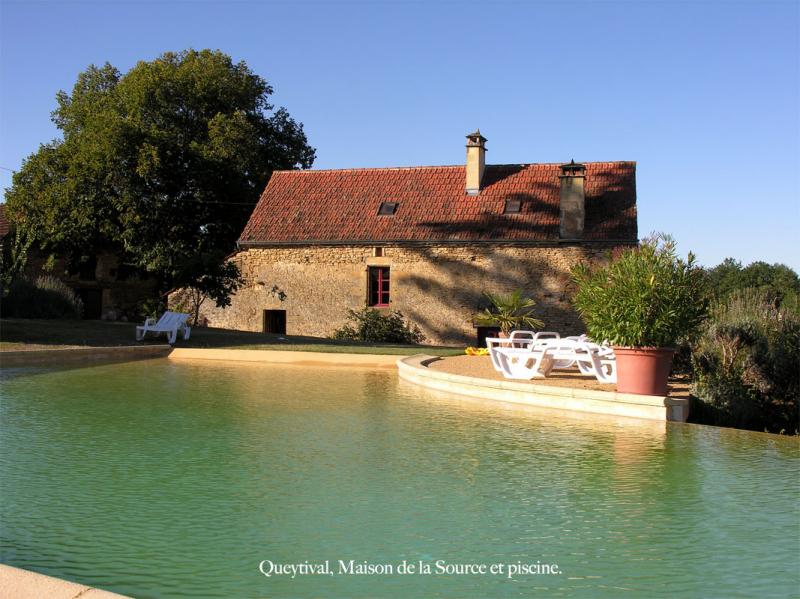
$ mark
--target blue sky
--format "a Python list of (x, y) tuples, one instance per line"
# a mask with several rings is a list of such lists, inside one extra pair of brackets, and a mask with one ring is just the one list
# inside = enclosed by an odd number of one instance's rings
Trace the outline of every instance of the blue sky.
[(640, 235), (656, 229), (674, 234), (682, 251), (694, 250), (703, 264), (714, 265), (728, 255), (744, 261), (782, 262), (800, 270), (800, 181), (800, 78), (799, 11), (797, 2), (657, 2), (442, 2), (430, 1), (282, 2), (49, 2), (0, 2), (0, 188), (10, 186), (11, 173), (39, 144), (59, 135), (49, 119), (58, 89), (70, 90), (79, 70), (108, 61), (125, 72), (138, 60), (189, 47), (222, 49), (270, 81), (276, 91), (272, 99), (304, 124), (311, 144), (317, 148), (316, 168), (456, 164), (464, 160), (464, 135), (478, 126), (488, 139), (488, 163), (637, 160)]

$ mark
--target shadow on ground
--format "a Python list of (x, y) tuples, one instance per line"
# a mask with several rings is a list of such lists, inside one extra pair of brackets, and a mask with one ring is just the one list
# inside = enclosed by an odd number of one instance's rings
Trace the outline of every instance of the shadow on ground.
[[(89, 346), (102, 347), (144, 344), (162, 344), (166, 342), (164, 336), (149, 338), (143, 342), (135, 342), (135, 323), (126, 323), (86, 320), (46, 320), (2, 319), (0, 323), (0, 350), (8, 350), (72, 346)], [(179, 338), (175, 347), (257, 349), (281, 349), (299, 351), (399, 354), (429, 353), (436, 355), (452, 355), (463, 352), (463, 347), (443, 347), (343, 342), (322, 338), (298, 336), (287, 336), (221, 329), (196, 327), (192, 329), (191, 338), (185, 341)]]

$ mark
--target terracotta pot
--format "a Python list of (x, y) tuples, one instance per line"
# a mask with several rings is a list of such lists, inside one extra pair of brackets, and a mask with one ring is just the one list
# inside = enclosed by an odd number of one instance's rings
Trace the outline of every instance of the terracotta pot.
[(645, 347), (640, 348), (628, 347), (614, 347), (617, 369), (617, 392), (624, 393), (663, 396), (667, 395), (667, 385), (672, 363), (675, 348), (667, 348)]
[(498, 338), (508, 338), (509, 336), (510, 335), (506, 333), (501, 330), (497, 333)]

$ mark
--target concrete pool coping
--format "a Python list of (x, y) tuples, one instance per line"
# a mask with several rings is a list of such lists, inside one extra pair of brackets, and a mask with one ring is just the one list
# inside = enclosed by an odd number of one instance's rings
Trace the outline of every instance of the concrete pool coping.
[(10, 566), (0, 563), (0, 597), (12, 597), (16, 599), (40, 599), (45, 597), (49, 599), (75, 599), (79, 597), (83, 599), (130, 599), (129, 597), (89, 586)]
[(637, 395), (570, 387), (538, 385), (534, 383), (505, 380), (496, 380), (436, 371), (427, 366), (442, 358), (423, 354), (403, 357), (396, 360), (399, 375), (402, 379), (427, 388), (480, 398), (572, 411), (631, 417), (652, 420), (686, 422), (689, 411), (689, 399), (673, 397)]
[(188, 359), (269, 363), (278, 364), (311, 365), (319, 365), (341, 367), (362, 367), (392, 369), (396, 367), (397, 354), (367, 354), (314, 352), (270, 350), (228, 349), (183, 348), (176, 348), (168, 354), (168, 359)]
[(1, 367), (31, 366), (51, 364), (64, 364), (88, 361), (101, 361), (106, 362), (127, 361), (165, 357), (169, 354), (172, 349), (170, 345), (153, 345), (113, 346), (105, 347), (99, 346), (5, 351), (0, 352), (0, 363)]
[(176, 348), (163, 343), (159, 345), (145, 345), (106, 347), (99, 346), (0, 351), (0, 367), (11, 367), (69, 364), (92, 362), (118, 362), (158, 358), (283, 364), (368, 368), (394, 369), (398, 354), (336, 353), (282, 350), (223, 349), (217, 348)]

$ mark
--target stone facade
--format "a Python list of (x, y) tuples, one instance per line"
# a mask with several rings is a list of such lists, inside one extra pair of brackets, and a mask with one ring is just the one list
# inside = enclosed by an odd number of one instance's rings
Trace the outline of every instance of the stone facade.
[[(582, 324), (569, 301), (571, 266), (583, 261), (603, 260), (617, 244), (598, 242), (565, 243), (507, 244), (498, 243), (463, 245), (390, 245), (381, 247), (328, 245), (244, 248), (232, 258), (239, 266), (246, 282), (233, 298), (231, 306), (221, 310), (207, 300), (201, 308), (201, 320), (214, 327), (252, 331), (263, 331), (265, 310), (286, 310), (286, 334), (327, 337), (346, 322), (346, 309), (362, 309), (367, 304), (368, 266), (389, 266), (391, 282), (390, 310), (398, 310), (424, 332), (428, 344), (475, 344), (477, 335), (472, 319), (477, 310), (485, 305), (484, 291), (507, 292), (520, 288), (538, 302), (537, 316), (545, 322), (545, 328), (566, 334), (582, 332)], [(172, 295), (171, 305), (180, 304), (180, 295)]]
[(31, 251), (25, 271), (27, 276), (52, 275), (62, 280), (76, 292), (84, 303), (84, 318), (110, 320), (138, 320), (140, 316), (140, 306), (143, 301), (159, 299), (157, 284), (154, 279), (142, 278), (137, 274), (127, 272), (120, 264), (117, 256), (109, 252), (100, 252), (94, 256), (92, 260), (77, 271), (71, 272), (64, 258), (59, 257), (52, 261), (35, 251)]

